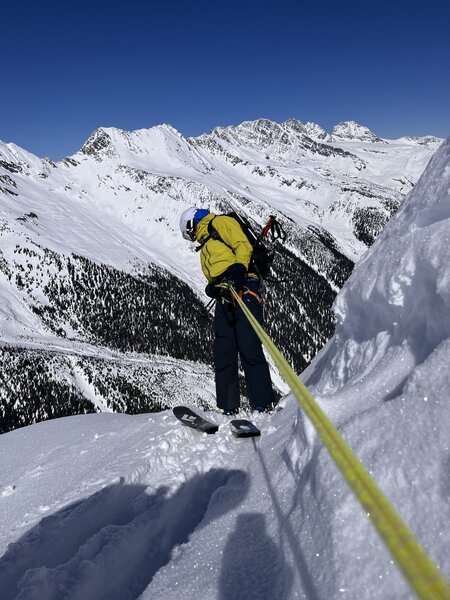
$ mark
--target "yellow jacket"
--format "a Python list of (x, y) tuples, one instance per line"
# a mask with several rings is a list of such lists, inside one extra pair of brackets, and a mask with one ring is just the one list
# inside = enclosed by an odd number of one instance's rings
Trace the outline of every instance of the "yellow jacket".
[(197, 239), (201, 244), (209, 235), (208, 230), (208, 224), (214, 219), (213, 226), (223, 241), (210, 239), (206, 243), (202, 248), (200, 252), (201, 268), (209, 283), (214, 283), (225, 271), (229, 266), (235, 263), (241, 263), (248, 269), (249, 264), (253, 249), (247, 237), (238, 223), (234, 218), (223, 215), (217, 216), (211, 213), (199, 222), (196, 235)]

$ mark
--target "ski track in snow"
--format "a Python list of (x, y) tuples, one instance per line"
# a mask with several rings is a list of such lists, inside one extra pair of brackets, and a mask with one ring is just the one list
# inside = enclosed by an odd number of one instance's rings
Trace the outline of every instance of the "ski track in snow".
[[(160, 568), (170, 561), (196, 530), (238, 505), (247, 492), (246, 463), (254, 457), (257, 442), (233, 439), (224, 417), (213, 413), (212, 418), (221, 425), (215, 436), (198, 433), (179, 424), (168, 412), (154, 416), (142, 415), (134, 417), (102, 414), (88, 417), (72, 417), (41, 424), (41, 436), (34, 441), (26, 457), (13, 457), (17, 442), (26, 444), (26, 428), (6, 435), (10, 442), (6, 449), (7, 458), (10, 462), (9, 481), (0, 485), (0, 500), (3, 504), (2, 517), (8, 517), (17, 491), (20, 505), (14, 512), (23, 518), (11, 523), (7, 538), (17, 540), (8, 546), (0, 561), (0, 584), (2, 600), (17, 599), (135, 599), (143, 592)], [(252, 537), (261, 544), (261, 516), (255, 513), (252, 518), (241, 514), (239, 526), (245, 530), (250, 544)], [(223, 500), (214, 503), (214, 510), (207, 514), (211, 499), (219, 493)], [(49, 445), (44, 442), (54, 434), (57, 438)]]

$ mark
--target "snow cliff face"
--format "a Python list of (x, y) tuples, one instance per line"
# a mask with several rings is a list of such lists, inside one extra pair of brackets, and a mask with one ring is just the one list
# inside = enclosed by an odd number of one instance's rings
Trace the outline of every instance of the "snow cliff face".
[[(191, 205), (208, 207), (216, 213), (236, 209), (261, 227), (270, 214), (276, 214), (288, 233), (288, 243), (278, 251), (273, 273), (282, 282), (269, 285), (266, 307), (268, 330), (299, 371), (304, 368), (333, 332), (332, 301), (352, 270), (354, 261), (369, 247), (425, 167), (441, 140), (368, 141), (355, 138), (336, 141), (314, 124), (293, 119), (280, 124), (264, 119), (219, 129), (197, 138), (187, 139), (169, 125), (128, 132), (113, 128), (99, 128), (76, 154), (56, 164), (48, 159), (41, 159), (12, 144), (0, 144), (1, 249), (0, 254), (0, 321), (3, 359), (2, 412), (5, 430), (32, 420), (74, 412), (136, 406), (138, 410), (156, 410), (177, 400), (168, 383), (165, 404), (158, 389), (166, 371), (160, 357), (177, 359), (171, 366), (175, 379), (191, 368), (182, 361), (195, 361), (199, 380), (210, 378), (211, 345), (210, 318), (204, 309), (203, 280), (195, 251), (180, 238), (178, 227), (179, 212)], [(129, 352), (151, 366), (151, 380), (132, 369), (125, 375)], [(49, 358), (47, 352), (60, 357), (29, 387), (30, 372)], [(288, 336), (278, 324), (279, 314), (291, 314), (292, 328)], [(201, 391), (192, 400), (206, 406), (214, 404), (213, 393)], [(113, 386), (93, 356), (108, 364), (117, 375)], [(55, 394), (52, 386), (63, 386), (65, 400), (52, 410)], [(46, 410), (35, 409), (46, 389)], [(113, 387), (123, 390), (121, 399), (108, 393)]]

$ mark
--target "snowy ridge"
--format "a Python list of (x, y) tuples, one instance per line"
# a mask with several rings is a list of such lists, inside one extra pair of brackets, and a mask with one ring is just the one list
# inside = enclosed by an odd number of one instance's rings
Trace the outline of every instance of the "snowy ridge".
[[(0, 450), (4, 458), (0, 466), (0, 547), (5, 551), (0, 561), (0, 582), (5, 598), (52, 600), (58, 598), (145, 598), (225, 600), (253, 597), (263, 600), (326, 600), (344, 598), (351, 600), (408, 600), (412, 594), (369, 522), (294, 401), (286, 397), (282, 411), (253, 417), (263, 433), (259, 443), (232, 438), (225, 416), (207, 413), (220, 427), (216, 436), (201, 435), (180, 425), (169, 412), (134, 416), (107, 414), (70, 417), (28, 427), (0, 436)], [(319, 402), (446, 576), (450, 577), (449, 443), (450, 333), (448, 326), (450, 283), (448, 234), (450, 222), (450, 138), (438, 151), (412, 193), (347, 281), (335, 304), (339, 319), (335, 335), (303, 375)]]

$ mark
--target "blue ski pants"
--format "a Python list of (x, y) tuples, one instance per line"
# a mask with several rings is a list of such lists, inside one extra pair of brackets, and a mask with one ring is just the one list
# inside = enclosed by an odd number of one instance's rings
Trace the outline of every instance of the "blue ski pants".
[[(263, 352), (261, 343), (244, 313), (239, 307), (221, 298), (216, 305), (214, 320), (214, 361), (217, 405), (221, 409), (229, 410), (240, 408), (240, 395), (238, 373), (238, 358), (239, 356), (245, 377), (247, 392), (251, 407), (262, 409), (269, 406), (274, 400), (269, 368)], [(261, 301), (244, 289), (243, 300), (257, 320), (262, 324), (263, 316)], [(257, 294), (259, 290), (259, 281), (249, 279), (246, 283), (247, 289)]]

